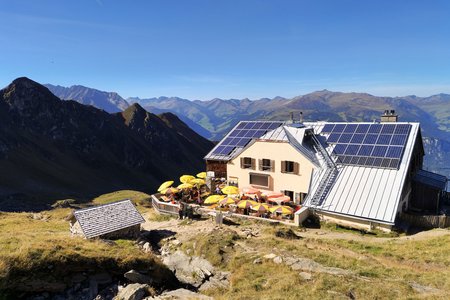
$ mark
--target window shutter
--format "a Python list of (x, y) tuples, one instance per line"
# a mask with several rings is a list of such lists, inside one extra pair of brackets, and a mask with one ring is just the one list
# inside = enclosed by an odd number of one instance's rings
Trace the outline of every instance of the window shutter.
[(272, 160), (270, 162), (270, 171), (274, 172), (275, 170), (275, 162), (276, 161)]
[(299, 174), (299, 163), (295, 162), (294, 165), (294, 174)]
[(281, 171), (282, 173), (286, 173), (286, 162), (285, 161), (281, 161)]
[(251, 167), (254, 171), (255, 169), (255, 159), (252, 158), (251, 161)]
[(262, 171), (263, 169), (263, 160), (262, 159), (258, 159), (259, 170)]
[(241, 156), (240, 161), (241, 168), (244, 168), (244, 157), (242, 157)]

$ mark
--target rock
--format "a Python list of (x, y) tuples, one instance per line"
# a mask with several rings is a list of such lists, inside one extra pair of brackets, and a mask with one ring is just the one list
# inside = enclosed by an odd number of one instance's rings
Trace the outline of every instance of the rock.
[(421, 285), (415, 282), (412, 282), (408, 284), (410, 285), (412, 289), (418, 293), (424, 294), (429, 293), (439, 293), (440, 291), (441, 290), (428, 286)]
[(180, 246), (182, 244), (181, 241), (180, 241), (176, 239), (175, 238), (172, 242), (173, 245), (176, 246)]
[(265, 254), (264, 258), (269, 259), (274, 259), (277, 255), (273, 253), (271, 253), (266, 255)]
[(284, 263), (288, 266), (290, 266), (297, 262), (297, 259), (294, 257), (288, 257), (284, 258)]
[(186, 289), (178, 289), (171, 291), (165, 292), (159, 296), (151, 297), (146, 298), (146, 300), (174, 300), (178, 299), (182, 300), (187, 299), (208, 300), (213, 300), (213, 298), (205, 295), (200, 294), (190, 291)]
[(307, 272), (300, 272), (299, 275), (302, 279), (307, 280), (307, 281), (312, 279), (312, 274)]
[(253, 262), (253, 264), (262, 264), (262, 259), (260, 258), (256, 258)]
[(277, 264), (281, 264), (283, 261), (284, 260), (280, 257), (278, 256), (274, 258), (273, 261), (273, 262)]
[(152, 252), (153, 249), (152, 248), (151, 244), (149, 242), (145, 242), (142, 247), (142, 248), (145, 253), (149, 253)]
[(180, 251), (176, 251), (176, 252), (163, 257), (163, 263), (171, 270), (175, 273), (175, 275), (179, 281), (184, 283), (193, 285), (195, 287), (199, 287), (203, 283), (210, 277), (214, 275), (215, 271), (214, 267), (206, 260), (202, 258), (198, 257), (189, 257), (184, 253)]
[(154, 281), (151, 277), (143, 274), (139, 272), (134, 270), (130, 270), (124, 274), (124, 277), (130, 281), (130, 282), (144, 284), (152, 284)]
[(333, 275), (348, 275), (352, 274), (352, 272), (340, 268), (330, 267), (326, 267), (310, 259), (304, 258), (297, 258), (297, 260), (295, 263), (291, 265), (291, 269), (295, 271), (301, 270), (311, 272), (321, 273), (325, 273)]
[(149, 286), (145, 284), (140, 284), (136, 283), (134, 284), (130, 284), (128, 285), (124, 288), (119, 290), (118, 294), (117, 295), (114, 299), (115, 300), (140, 300), (142, 299), (150, 293), (150, 286)]
[(204, 291), (212, 289), (218, 289), (223, 288), (221, 289), (226, 289), (228, 288), (230, 283), (228, 279), (230, 273), (226, 272), (221, 272), (214, 275), (215, 276), (209, 278), (209, 280), (204, 283), (200, 286), (199, 291)]
[(301, 237), (296, 234), (293, 230), (289, 228), (290, 229), (282, 229), (278, 230), (275, 232), (275, 236), (282, 238), (293, 240), (294, 239), (300, 239)]

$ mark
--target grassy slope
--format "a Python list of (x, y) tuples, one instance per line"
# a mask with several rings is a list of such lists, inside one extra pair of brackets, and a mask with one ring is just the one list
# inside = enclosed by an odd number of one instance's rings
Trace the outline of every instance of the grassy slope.
[[(185, 250), (191, 248), (195, 253), (203, 255), (217, 266), (232, 272), (230, 290), (210, 290), (208, 294), (218, 299), (300, 299), (304, 298), (319, 299), (337, 299), (351, 293), (358, 299), (414, 299), (418, 298), (445, 299), (450, 295), (450, 235), (436, 238), (428, 238), (421, 240), (363, 237), (355, 233), (355, 240), (308, 238), (300, 240), (287, 240), (275, 237), (274, 232), (279, 228), (266, 225), (258, 225), (261, 236), (249, 239), (239, 239), (233, 242), (234, 236), (230, 233), (218, 232), (211, 235), (200, 235), (184, 246)], [(253, 264), (254, 259), (269, 253), (273, 253), (283, 256), (294, 256), (308, 258), (329, 267), (337, 267), (353, 271), (353, 276), (338, 276), (315, 273), (311, 281), (305, 281), (298, 275), (299, 271), (293, 271), (283, 264), (279, 265), (264, 259), (262, 264)], [(409, 285), (413, 282), (441, 290), (436, 294), (419, 294)], [(230, 244), (236, 244), (231, 251)]]
[[(40, 279), (50, 283), (60, 281), (67, 274), (67, 270), (83, 272), (107, 270), (114, 274), (121, 274), (133, 268), (144, 269), (155, 265), (158, 270), (158, 263), (154, 261), (154, 257), (144, 253), (130, 240), (116, 240), (115, 245), (109, 245), (98, 240), (89, 240), (79, 237), (71, 237), (69, 230), (69, 223), (64, 219), (70, 212), (69, 208), (48, 211), (41, 213), (42, 219), (34, 220), (31, 213), (0, 213), (0, 290), (6, 288), (14, 288), (19, 283), (18, 279), (30, 278), (33, 280)], [(120, 191), (98, 197), (93, 201), (97, 204), (130, 198), (135, 202), (139, 202), (150, 196), (146, 194), (134, 191)], [(144, 211), (148, 208), (139, 206), (140, 211)]]

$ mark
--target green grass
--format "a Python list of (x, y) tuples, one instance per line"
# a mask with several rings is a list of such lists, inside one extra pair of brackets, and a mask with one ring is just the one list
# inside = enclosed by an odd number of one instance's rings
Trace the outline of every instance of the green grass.
[(100, 195), (99, 197), (92, 199), (92, 203), (97, 205), (100, 204), (104, 204), (116, 201), (127, 199), (131, 199), (134, 204), (139, 205), (150, 205), (150, 195), (147, 194), (142, 192), (130, 190), (123, 190), (119, 191), (116, 191), (111, 193)]
[[(0, 213), (0, 300), (2, 296), (1, 290), (22, 290), (27, 288), (20, 284), (20, 280), (40, 280), (48, 283), (55, 282), (69, 282), (72, 272), (100, 272), (105, 269), (112, 274), (120, 275), (131, 269), (143, 270), (154, 269), (154, 276), (167, 276), (167, 269), (161, 265), (155, 257), (150, 254), (142, 252), (132, 240), (117, 240), (111, 245), (96, 239), (88, 240), (81, 237), (71, 236), (69, 229), (69, 222), (65, 220), (72, 209), (66, 208), (58, 208), (49, 211), (41, 212), (42, 219), (33, 219), (33, 214), (27, 213)], [(139, 201), (145, 198), (145, 194), (128, 191), (122, 191), (94, 199), (96, 204), (115, 200), (124, 196), (133, 197), (134, 201)]]

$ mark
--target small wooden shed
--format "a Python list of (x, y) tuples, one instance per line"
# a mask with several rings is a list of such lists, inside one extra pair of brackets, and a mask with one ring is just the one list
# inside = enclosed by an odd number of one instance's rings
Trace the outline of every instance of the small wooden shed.
[(120, 201), (74, 211), (73, 216), (70, 221), (70, 230), (73, 235), (83, 236), (86, 238), (93, 238), (98, 237), (107, 239), (122, 238), (134, 238), (138, 236), (140, 232), (140, 224), (146, 221), (137, 210), (133, 203), (128, 199)]

